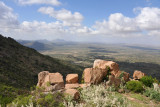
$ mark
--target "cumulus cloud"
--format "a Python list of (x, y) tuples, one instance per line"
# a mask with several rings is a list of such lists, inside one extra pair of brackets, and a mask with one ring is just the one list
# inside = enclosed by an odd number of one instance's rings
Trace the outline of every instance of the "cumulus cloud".
[(141, 29), (150, 30), (155, 30), (160, 29), (160, 9), (158, 8), (154, 8), (147, 7), (143, 8), (139, 8), (140, 14), (135, 18), (138, 25)]
[(123, 16), (121, 13), (114, 13), (116, 14), (112, 14), (109, 16), (109, 20), (108, 21), (104, 20), (101, 22), (97, 21), (93, 27), (94, 28), (97, 30), (97, 33), (107, 34), (120, 33), (127, 33), (138, 32), (139, 30), (136, 24), (135, 23), (135, 19), (132, 19), (128, 17)]
[(58, 20), (63, 22), (64, 26), (80, 26), (81, 24), (82, 19), (83, 21), (83, 16), (78, 12), (76, 12), (72, 14), (72, 12), (68, 10), (64, 9), (59, 10), (57, 11), (53, 9), (55, 8), (49, 7), (42, 7), (40, 8), (39, 8), (38, 12), (49, 15), (49, 16), (57, 19)]
[(27, 21), (27, 20), (20, 23), (19, 22), (17, 16), (13, 11), (13, 9), (7, 6), (2, 2), (0, 2), (0, 33), (7, 35), (10, 33), (11, 36), (17, 39), (23, 38), (24, 39), (50, 39), (48, 40), (59, 38), (74, 38), (74, 39), (78, 38), (77, 40), (80, 38), (87, 38), (91, 40), (91, 38), (95, 38), (92, 40), (99, 40), (99, 39), (96, 38), (104, 38), (102, 40), (106, 38), (110, 38), (110, 40), (114, 39), (115, 41), (115, 35), (117, 40), (117, 41), (122, 40), (123, 36), (126, 40), (130, 38), (137, 38), (141, 37), (141, 41), (142, 40), (144, 40), (142, 38), (151, 37), (155, 37), (159, 38), (156, 40), (160, 40), (160, 8), (153, 8), (149, 7), (139, 8), (134, 9), (137, 13), (135, 17), (129, 17), (125, 16), (121, 13), (115, 13), (111, 14), (108, 18), (108, 20), (99, 21), (95, 21), (95, 23), (92, 27), (88, 27), (83, 25), (82, 22), (84, 18), (82, 14), (78, 12), (72, 12), (66, 9), (56, 10), (52, 7), (42, 7), (38, 9), (38, 13), (39, 12), (43, 14), (48, 15), (53, 18), (57, 20), (56, 21), (47, 23), (48, 22), (36, 21)]
[(7, 6), (2, 2), (0, 0), (0, 27), (4, 27), (5, 28), (10, 27), (14, 27), (18, 25), (19, 23), (17, 17), (17, 15), (13, 13), (13, 12), (12, 8), (11, 8)]
[(108, 20), (98, 21), (91, 27), (95, 29), (95, 31), (94, 32), (98, 34), (109, 35), (113, 35), (129, 37), (132, 35), (133, 36), (144, 35), (143, 31), (145, 31), (149, 32), (144, 34), (147, 35), (155, 35), (159, 34), (160, 26), (160, 9), (158, 8), (144, 7), (146, 8), (139, 8), (133, 9), (137, 12), (138, 12), (137, 16), (133, 18), (127, 17), (120, 13), (115, 13), (110, 15)]
[(57, 6), (61, 4), (58, 0), (18, 0), (19, 4), (23, 5), (27, 5), (38, 4), (44, 4)]

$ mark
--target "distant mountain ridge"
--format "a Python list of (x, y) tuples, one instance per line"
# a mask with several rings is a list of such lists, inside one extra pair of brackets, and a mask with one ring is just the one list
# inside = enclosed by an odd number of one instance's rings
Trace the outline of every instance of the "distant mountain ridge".
[[(37, 74), (42, 71), (47, 70), (51, 72), (60, 72), (64, 77), (69, 73), (77, 73), (81, 74), (81, 70), (83, 70), (78, 66), (70, 65), (67, 63), (63, 61), (61, 61), (57, 59), (52, 58), (48, 56), (43, 55), (37, 52), (36, 50), (23, 46), (17, 42), (13, 39), (9, 37), (3, 37), (1, 34), (0, 36), (0, 83), (1, 83), (19, 88), (29, 88), (37, 83)], [(40, 43), (36, 42), (32, 44), (34, 44), (39, 45)], [(41, 48), (43, 48), (45, 47), (41, 44)]]
[(76, 42), (68, 41), (66, 41), (62, 39), (57, 39), (52, 41), (44, 40), (32, 40), (34, 41), (30, 40), (18, 40), (16, 41), (23, 45), (34, 49), (38, 51), (52, 50), (55, 46), (60, 46), (69, 45), (73, 45), (78, 44)]

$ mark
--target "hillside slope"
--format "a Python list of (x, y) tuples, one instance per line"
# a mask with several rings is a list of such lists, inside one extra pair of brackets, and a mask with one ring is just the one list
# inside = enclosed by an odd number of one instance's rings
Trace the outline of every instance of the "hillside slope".
[(42, 71), (45, 70), (47, 70), (51, 72), (60, 72), (64, 77), (69, 73), (76, 73), (81, 74), (82, 70), (80, 67), (72, 65), (68, 65), (68, 63), (60, 61), (60, 60), (52, 58), (48, 56), (45, 56), (37, 52), (36, 50), (23, 46), (17, 42), (13, 39), (9, 37), (7, 38), (0, 35), (0, 84), (4, 84), (12, 86), (19, 88), (29, 88), (37, 83), (37, 74)]

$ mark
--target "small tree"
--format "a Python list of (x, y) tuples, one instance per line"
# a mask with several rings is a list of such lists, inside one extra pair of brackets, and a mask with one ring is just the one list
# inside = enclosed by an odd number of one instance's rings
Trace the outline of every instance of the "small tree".
[(129, 89), (130, 91), (137, 92), (142, 92), (143, 90), (143, 84), (139, 81), (129, 81), (129, 83), (128, 81), (126, 85), (127, 89)]
[(140, 80), (145, 86), (149, 87), (153, 86), (154, 78), (151, 77), (153, 76), (145, 76), (140, 79)]

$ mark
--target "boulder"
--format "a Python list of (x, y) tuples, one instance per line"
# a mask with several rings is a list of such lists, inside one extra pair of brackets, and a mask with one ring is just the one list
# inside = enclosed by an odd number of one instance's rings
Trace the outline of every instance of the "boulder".
[(153, 83), (154, 90), (159, 91), (160, 91), (160, 88), (158, 84), (157, 83)]
[(71, 83), (69, 84), (78, 83), (78, 74), (68, 74), (66, 77), (66, 83)]
[(50, 73), (47, 71), (43, 71), (39, 73), (38, 76), (38, 82), (37, 86), (45, 88), (44, 89), (44, 91), (53, 91), (57, 90), (62, 89), (64, 88), (64, 84), (63, 77), (60, 73)]
[(121, 83), (121, 79), (117, 78), (116, 78), (112, 75), (109, 76), (109, 81), (106, 82), (107, 87), (108, 86), (110, 86), (114, 85), (115, 87), (119, 87)]
[(46, 92), (51, 92), (62, 89), (64, 88), (64, 84), (62, 83), (58, 83), (60, 84), (49, 85), (51, 86), (46, 86), (44, 90)]
[(51, 85), (62, 83), (64, 83), (63, 76), (61, 74), (57, 72), (58, 73), (49, 73), (49, 81)]
[(124, 93), (125, 92), (124, 89), (118, 89), (119, 94), (120, 93)]
[(137, 80), (138, 78), (138, 80), (145, 76), (145, 73), (141, 72), (142, 71), (135, 70), (133, 75), (133, 79)]
[(89, 87), (91, 84), (79, 84), (80, 87), (83, 88)]
[(83, 73), (84, 81), (86, 83), (93, 84), (97, 84), (101, 83), (104, 78), (104, 76), (107, 76), (105, 75), (104, 74), (104, 70), (97, 68), (86, 68)]
[(38, 76), (38, 81), (37, 86), (42, 87), (42, 86), (46, 86), (46, 82), (50, 81), (49, 80), (49, 75), (48, 77), (49, 73), (48, 71), (43, 71), (39, 73)]
[(72, 96), (74, 100), (78, 100), (80, 97), (80, 93), (75, 89), (68, 89), (63, 92), (67, 95), (68, 95)]
[(107, 61), (99, 59), (97, 59), (94, 61), (93, 68), (99, 68), (107, 70), (107, 67), (109, 67), (111, 71), (114, 75), (119, 71), (119, 65), (115, 62), (111, 61)]
[(80, 85), (78, 84), (65, 84), (65, 89), (75, 89), (80, 87)]
[(129, 73), (121, 71), (118, 71), (116, 75), (115, 74), (115, 78), (122, 78), (123, 76), (124, 81), (127, 82), (130, 80), (129, 77)]

